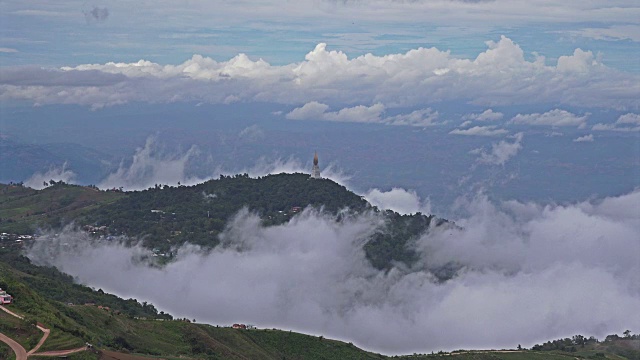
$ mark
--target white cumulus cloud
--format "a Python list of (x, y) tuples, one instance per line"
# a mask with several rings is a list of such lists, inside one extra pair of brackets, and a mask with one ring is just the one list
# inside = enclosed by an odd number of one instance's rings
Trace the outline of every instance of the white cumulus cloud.
[(574, 142), (593, 142), (594, 140), (593, 134), (589, 134), (577, 138), (572, 141)]
[(640, 131), (640, 114), (630, 113), (626, 113), (628, 114), (621, 115), (614, 123), (610, 124), (599, 123), (593, 126), (592, 130), (600, 131), (604, 131), (608, 130), (613, 131), (625, 131), (627, 132)]
[(477, 126), (467, 129), (455, 129), (449, 132), (449, 134), (459, 135), (476, 136), (495, 136), (502, 135), (508, 133), (508, 131), (504, 129), (500, 129), (495, 126)]
[(369, 203), (381, 209), (388, 210), (392, 210), (401, 214), (413, 214), (420, 212), (427, 215), (431, 214), (431, 208), (429, 200), (422, 200), (415, 191), (402, 189), (403, 188), (393, 188), (388, 191), (384, 191), (377, 189), (370, 189), (364, 196)]
[[(131, 63), (112, 62), (63, 67), (59, 69), (38, 69), (38, 82), (32, 80), (34, 70), (26, 68), (1, 68), (0, 72), (12, 75), (0, 77), (0, 101), (25, 100), (37, 104), (80, 104), (97, 108), (131, 102), (191, 102), (225, 103), (239, 101), (271, 102), (306, 107), (305, 112), (293, 112), (292, 117), (324, 113), (323, 103), (333, 109), (349, 109), (324, 116), (353, 120), (365, 114), (374, 119), (385, 109), (422, 106), (457, 100), (488, 106), (547, 103), (631, 110), (640, 107), (640, 75), (623, 72), (606, 67), (596, 60), (591, 52), (578, 49), (571, 55), (560, 56), (556, 64), (548, 64), (540, 55), (530, 62), (518, 44), (503, 36), (497, 41), (487, 41), (487, 50), (472, 58), (460, 58), (437, 48), (416, 48), (400, 54), (376, 55), (370, 54), (349, 58), (344, 52), (331, 50), (323, 43), (319, 44), (300, 61), (283, 65), (272, 65), (262, 59), (255, 60), (242, 53), (226, 61), (218, 61), (199, 55), (177, 65), (155, 63), (145, 59)], [(87, 84), (86, 74), (97, 80)]]
[(522, 147), (523, 133), (518, 133), (510, 137), (514, 139), (513, 143), (506, 140), (500, 141), (496, 143), (492, 143), (490, 152), (480, 148), (471, 151), (472, 154), (479, 154), (478, 162), (493, 165), (503, 165), (510, 159), (516, 155)]
[(314, 101), (294, 109), (285, 115), (286, 118), (292, 120), (318, 120), (344, 122), (378, 123), (390, 125), (416, 126), (423, 127), (435, 125), (439, 115), (437, 111), (432, 110), (431, 108), (416, 110), (407, 114), (400, 114), (392, 116), (384, 116), (385, 106), (379, 103), (369, 106), (360, 105), (352, 107), (343, 108), (338, 111), (332, 112), (327, 111), (330, 106)]
[(555, 109), (544, 113), (518, 114), (510, 120), (510, 123), (515, 124), (524, 125), (547, 126), (559, 127), (572, 126), (583, 128), (589, 115), (588, 113), (582, 116), (577, 115), (564, 110)]
[(488, 109), (483, 112), (479, 114), (475, 113), (467, 114), (462, 117), (462, 120), (473, 121), (496, 121), (501, 120), (504, 116), (504, 114), (500, 112), (496, 112), (491, 109)]

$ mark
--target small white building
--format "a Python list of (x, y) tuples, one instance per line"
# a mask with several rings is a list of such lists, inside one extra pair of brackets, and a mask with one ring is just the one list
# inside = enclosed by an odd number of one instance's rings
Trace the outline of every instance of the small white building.
[(5, 305), (3, 304), (8, 304), (12, 303), (13, 299), (14, 298), (5, 291), (1, 289), (0, 290), (0, 304)]

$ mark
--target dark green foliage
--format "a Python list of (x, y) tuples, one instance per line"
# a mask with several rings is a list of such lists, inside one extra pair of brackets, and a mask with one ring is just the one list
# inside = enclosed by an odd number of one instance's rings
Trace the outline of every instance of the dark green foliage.
[(92, 187), (86, 187), (66, 184), (62, 181), (56, 182), (42, 190), (36, 190), (15, 184), (4, 185), (0, 183), (0, 232), (19, 234), (33, 234), (39, 228), (58, 227), (72, 221), (83, 213), (101, 205), (111, 202), (126, 195), (120, 192), (106, 191), (100, 191)]
[[(95, 290), (73, 282), (73, 278), (67, 274), (61, 272), (55, 267), (36, 266), (27, 258), (14, 252), (0, 252), (0, 271), (6, 265), (20, 272), (19, 280), (32, 289), (36, 289), (40, 295), (47, 299), (61, 302), (65, 304), (79, 304), (92, 303), (107, 307), (132, 317), (135, 316), (168, 319), (172, 317), (167, 314), (159, 314), (153, 305), (145, 303), (141, 304), (134, 299), (125, 300), (99, 290)], [(9, 288), (9, 277), (3, 276), (0, 282), (0, 288)], [(27, 306), (26, 301), (30, 298), (20, 297), (13, 293), (21, 307)], [(59, 311), (68, 316), (72, 316), (68, 311), (68, 307), (59, 307)]]
[[(265, 227), (287, 223), (303, 209), (311, 207), (335, 217), (336, 221), (340, 221), (346, 216), (371, 211), (379, 211), (364, 199), (329, 179), (312, 179), (306, 174), (283, 174), (252, 178), (247, 175), (224, 176), (195, 186), (156, 186), (147, 190), (123, 193), (99, 191), (92, 187), (82, 187), (56, 183), (43, 190), (37, 191), (24, 187), (0, 185), (0, 213), (19, 223), (12, 223), (13, 228), (23, 225), (27, 232), (32, 232), (33, 227), (45, 220), (48, 226), (58, 227), (72, 221), (90, 231), (96, 236), (111, 236), (126, 235), (134, 239), (142, 239), (143, 245), (152, 250), (159, 256), (159, 263), (170, 261), (173, 255), (172, 250), (187, 242), (211, 249), (219, 244), (219, 236), (231, 218), (244, 208), (260, 216)], [(409, 269), (415, 262), (418, 256), (412, 246), (414, 241), (431, 227), (447, 221), (418, 213), (414, 215), (400, 215), (392, 211), (382, 213), (385, 219), (385, 226), (379, 228), (365, 244), (364, 249), (373, 266), (381, 270), (389, 269), (395, 264), (404, 263)], [(443, 267), (429, 269), (442, 281), (454, 276), (459, 267), (454, 264), (449, 264)], [(92, 302), (87, 296), (73, 296), (67, 293), (53, 296), (58, 300), (73, 298), (74, 302)], [(46, 289), (48, 284), (38, 284)], [(96, 231), (101, 226), (107, 227)]]
[(605, 340), (601, 342), (594, 337), (587, 338), (581, 335), (576, 335), (571, 338), (567, 338), (548, 341), (542, 344), (537, 344), (532, 347), (532, 350), (546, 352), (559, 352), (580, 355), (583, 357), (593, 359), (604, 359), (609, 358), (604, 354), (614, 354), (624, 359), (631, 360), (640, 360), (640, 335), (633, 335), (627, 330), (622, 337), (616, 334), (607, 335)]
[(9, 346), (1, 342), (0, 343), (0, 359), (15, 359), (15, 355), (14, 353)]
[(145, 246), (167, 252), (172, 247), (187, 242), (213, 248), (219, 243), (218, 235), (224, 228), (228, 220), (244, 207), (260, 215), (265, 225), (277, 225), (287, 221), (296, 213), (291, 209), (311, 207), (322, 208), (328, 213), (337, 214), (339, 210), (347, 208), (353, 211), (363, 211), (369, 207), (367, 202), (342, 186), (326, 179), (311, 179), (305, 174), (287, 174), (271, 175), (259, 178), (251, 178), (246, 175), (226, 176), (194, 186), (158, 186), (142, 191), (130, 192), (127, 196), (114, 203), (100, 207), (79, 221), (83, 224), (109, 227), (109, 232), (113, 235), (125, 235), (143, 238)]
[(408, 265), (412, 265), (417, 259), (417, 254), (410, 247), (411, 242), (427, 231), (434, 216), (427, 216), (420, 213), (413, 215), (403, 215), (390, 211), (386, 211), (385, 214), (387, 218), (387, 226), (376, 232), (371, 239), (365, 246), (365, 250), (369, 259), (374, 267), (381, 270), (390, 268), (394, 262), (402, 262)]
[[(93, 226), (107, 226), (111, 235), (125, 235), (142, 238), (145, 246), (159, 253), (170, 254), (170, 249), (186, 242), (210, 248), (219, 244), (218, 236), (224, 229), (229, 220), (243, 208), (259, 215), (265, 226), (279, 225), (288, 221), (302, 209), (312, 207), (334, 216), (339, 222), (345, 214), (353, 214), (377, 210), (361, 197), (329, 179), (312, 179), (306, 174), (282, 174), (253, 178), (245, 175), (225, 176), (194, 186), (157, 186), (147, 190), (127, 193), (128, 196), (92, 211), (78, 222)], [(416, 261), (417, 256), (411, 245), (414, 240), (428, 230), (435, 218), (421, 214), (401, 215), (391, 211), (385, 211), (386, 226), (379, 229), (366, 244), (365, 250), (373, 266), (379, 269), (388, 269), (395, 263), (404, 263), (410, 266)], [(442, 278), (449, 279), (456, 270), (442, 272)]]

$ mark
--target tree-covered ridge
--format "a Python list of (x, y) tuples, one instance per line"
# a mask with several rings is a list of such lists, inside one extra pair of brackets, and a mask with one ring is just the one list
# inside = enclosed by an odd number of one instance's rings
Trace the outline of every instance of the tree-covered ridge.
[(363, 199), (335, 182), (325, 179), (311, 179), (307, 174), (281, 174), (255, 178), (245, 175), (223, 176), (217, 179), (193, 186), (156, 186), (147, 190), (130, 192), (127, 197), (91, 212), (80, 220), (81, 224), (97, 227), (106, 226), (110, 235), (125, 235), (144, 238), (145, 245), (165, 250), (185, 242), (211, 247), (218, 244), (218, 235), (224, 228), (228, 220), (244, 207), (260, 215), (265, 226), (284, 223), (301, 210), (310, 206), (335, 214), (340, 210), (347, 208), (353, 211), (361, 211), (369, 208), (369, 204)]
[(372, 265), (378, 269), (387, 269), (395, 262), (402, 262), (408, 265), (412, 265), (417, 259), (417, 253), (409, 246), (412, 241), (416, 239), (428, 229), (434, 220), (434, 215), (428, 216), (419, 213), (412, 215), (401, 215), (392, 211), (385, 211), (386, 225), (378, 230), (366, 244), (364, 248)]
[(57, 227), (64, 223), (70, 222), (82, 214), (126, 196), (125, 194), (119, 191), (102, 191), (92, 186), (82, 186), (66, 184), (62, 181), (56, 182), (52, 180), (43, 190), (36, 190), (26, 187), (22, 183), (0, 184), (0, 232), (19, 234), (33, 234), (38, 228), (47, 227)]
[(260, 216), (265, 227), (286, 223), (304, 209), (311, 207), (340, 221), (343, 217), (371, 211), (379, 213), (384, 219), (384, 226), (378, 227), (366, 244), (364, 249), (373, 266), (379, 269), (388, 269), (395, 263), (413, 264), (418, 257), (410, 244), (433, 225), (437, 225), (445, 220), (434, 221), (434, 217), (421, 214), (401, 215), (391, 211), (380, 212), (363, 198), (329, 179), (313, 179), (307, 174), (282, 174), (253, 178), (246, 175), (225, 176), (193, 186), (176, 186), (157, 185), (147, 190), (127, 192), (113, 191), (101, 191), (93, 187), (84, 187), (55, 182), (45, 189), (38, 191), (16, 185), (4, 186), (0, 195), (0, 215), (6, 216), (0, 226), (0, 231), (15, 232), (17, 223), (24, 234), (34, 234), (38, 228), (59, 228), (71, 222), (98, 237), (126, 236), (136, 240), (141, 239), (144, 246), (166, 259), (171, 258), (173, 250), (188, 242), (211, 249), (219, 244), (219, 235), (225, 228), (229, 220), (244, 208)]
[(79, 304), (93, 303), (108, 307), (131, 317), (145, 317), (167, 319), (172, 318), (167, 314), (159, 313), (152, 304), (140, 303), (133, 299), (124, 300), (113, 295), (105, 293), (101, 289), (95, 290), (83, 285), (75, 283), (73, 277), (60, 271), (56, 267), (40, 266), (35, 265), (26, 257), (21, 255), (15, 249), (3, 248), (0, 252), (0, 288), (11, 289), (11, 294), (17, 299), (21, 308), (27, 310), (31, 309), (32, 296), (31, 292), (35, 291), (45, 299), (66, 303)]
[[(127, 197), (93, 211), (80, 222), (95, 227), (105, 226), (109, 235), (125, 235), (143, 238), (144, 244), (162, 254), (168, 253), (170, 249), (187, 242), (213, 248), (219, 243), (218, 235), (223, 231), (229, 219), (244, 207), (260, 216), (265, 227), (285, 223), (305, 208), (312, 207), (334, 216), (338, 222), (346, 209), (348, 215), (370, 211), (379, 211), (360, 196), (328, 179), (313, 179), (307, 174), (283, 174), (253, 178), (246, 175), (225, 176), (194, 186), (158, 186), (142, 191), (130, 192)], [(380, 215), (385, 217), (385, 226), (379, 228), (365, 245), (365, 251), (373, 266), (379, 269), (389, 269), (393, 263), (402, 262), (410, 266), (418, 257), (408, 244), (430, 228), (434, 217), (421, 214), (401, 215), (392, 211), (386, 211)]]

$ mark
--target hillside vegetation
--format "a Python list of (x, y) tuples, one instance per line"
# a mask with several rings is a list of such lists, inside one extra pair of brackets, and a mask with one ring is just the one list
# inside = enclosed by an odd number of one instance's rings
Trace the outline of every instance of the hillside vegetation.
[(71, 185), (60, 183), (55, 184), (41, 190), (36, 190), (26, 187), (21, 184), (0, 185), (0, 232), (22, 234), (33, 234), (39, 227), (58, 227), (75, 219), (82, 214), (104, 205), (115, 201), (126, 196), (122, 193), (114, 191), (101, 191), (95, 188)]
[[(14, 185), (2, 185), (0, 203), (0, 232), (34, 233), (38, 228), (58, 228), (72, 222), (98, 237), (126, 236), (132, 239), (143, 239), (143, 245), (168, 260), (172, 257), (171, 251), (186, 242), (211, 249), (219, 244), (219, 235), (232, 217), (245, 208), (261, 217), (264, 226), (273, 226), (287, 222), (305, 209), (312, 208), (334, 217), (338, 221), (345, 217), (366, 212), (377, 212), (384, 216), (385, 226), (380, 227), (364, 245), (364, 249), (373, 266), (379, 269), (389, 269), (393, 263), (402, 262), (410, 266), (418, 259), (410, 243), (432, 227), (446, 222), (426, 214), (401, 215), (392, 211), (381, 212), (358, 195), (328, 179), (312, 179), (306, 174), (282, 174), (253, 178), (245, 175), (225, 176), (193, 186), (156, 186), (147, 190), (127, 192), (101, 191), (91, 187), (84, 187), (52, 182), (52, 186), (39, 191)], [(436, 275), (447, 279), (456, 271), (433, 270)]]
[[(46, 351), (76, 348), (88, 342), (100, 349), (108, 349), (119, 352), (149, 355), (209, 359), (379, 359), (384, 357), (364, 351), (350, 344), (297, 333), (272, 329), (248, 330), (194, 323), (185, 319), (174, 320), (167, 315), (163, 316), (156, 313), (152, 305), (139, 303), (132, 299), (126, 300), (79, 285), (68, 282), (67, 275), (56, 272), (49, 268), (36, 266), (25, 260), (20, 264), (21, 271), (12, 266), (19, 259), (5, 255), (0, 262), (1, 287), (8, 290), (15, 298), (14, 304), (10, 305), (11, 310), (24, 315), (26, 319), (20, 320), (0, 312), (0, 332), (17, 340), (27, 349), (32, 348), (39, 339), (38, 332), (34, 326), (36, 321), (51, 329), (51, 335), (40, 350)], [(55, 300), (56, 296), (62, 299), (65, 295), (55, 294), (54, 288), (58, 288), (62, 294), (68, 294), (67, 300), (75, 298), (82, 292), (87, 299), (92, 299), (93, 303), (77, 303)], [(86, 354), (74, 356), (78, 358), (92, 357)], [(48, 282), (50, 286), (40, 287)]]

